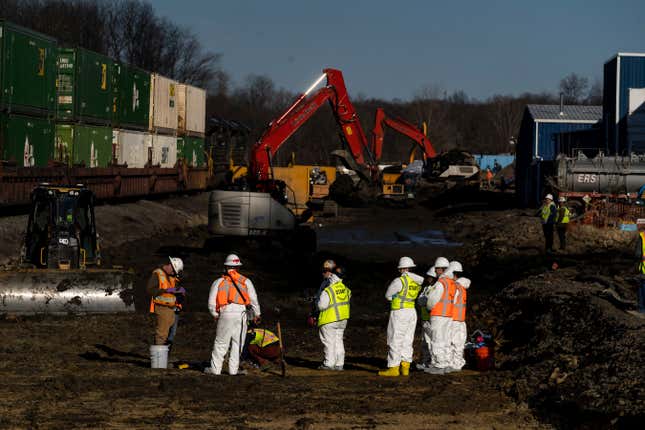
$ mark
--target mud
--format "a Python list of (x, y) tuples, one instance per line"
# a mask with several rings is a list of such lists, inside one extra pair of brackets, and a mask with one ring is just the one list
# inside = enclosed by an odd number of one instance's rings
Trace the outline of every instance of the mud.
[[(154, 202), (154, 210), (182, 212), (178, 222), (126, 220), (127, 210), (96, 215), (100, 224), (113, 217), (108, 235), (126, 231), (128, 240), (115, 236), (104, 251), (107, 262), (136, 270), (135, 314), (80, 317), (9, 317), (0, 322), (0, 375), (5, 383), (0, 386), (0, 428), (129, 428), (326, 429), (467, 428), (621, 427), (642, 420), (643, 320), (631, 314), (635, 292), (628, 279), (634, 268), (624, 247), (630, 238), (582, 229), (578, 238), (572, 236), (570, 253), (546, 257), (542, 253), (538, 221), (517, 210), (439, 211), (418, 207), (406, 209), (369, 208), (342, 210), (338, 219), (319, 219), (316, 227), (322, 239), (319, 252), (310, 258), (261, 243), (236, 244), (207, 240), (204, 195), (174, 203)], [(420, 273), (439, 255), (461, 258), (472, 281), (468, 329), (485, 328), (497, 335), (497, 370), (482, 373), (471, 370), (439, 376), (416, 372), (408, 378), (382, 379), (374, 373), (385, 364), (388, 309), (383, 296), (387, 283), (396, 275), (395, 262), (404, 253), (416, 259)], [(209, 359), (216, 326), (205, 309), (210, 284), (222, 269), (221, 263), (229, 250), (239, 251), (244, 263), (243, 272), (254, 280), (262, 304), (264, 327), (273, 328), (280, 319), (287, 352), (287, 378), (280, 378), (278, 368), (264, 374), (253, 370), (245, 377), (209, 377), (194, 369), (149, 370), (148, 349), (153, 332), (153, 319), (145, 313), (149, 302), (143, 291), (149, 272), (171, 254), (185, 259), (186, 275), (183, 283), (190, 295), (170, 358), (173, 364), (189, 362), (199, 365)], [(352, 317), (346, 333), (347, 369), (344, 373), (315, 371), (323, 355), (317, 332), (305, 325), (310, 304), (305, 297), (319, 285), (319, 263), (331, 257), (347, 267), (347, 283), (353, 292)], [(421, 334), (417, 331), (415, 354), (419, 351)], [(204, 203), (204, 213), (195, 211)]]

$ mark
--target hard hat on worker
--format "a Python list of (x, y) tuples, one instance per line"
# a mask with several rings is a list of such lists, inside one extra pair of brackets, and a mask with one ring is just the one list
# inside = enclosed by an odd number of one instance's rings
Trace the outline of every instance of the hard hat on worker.
[(229, 267), (237, 267), (242, 266), (242, 264), (240, 258), (235, 254), (229, 254), (226, 258), (225, 263), (224, 261), (224, 266)]
[(456, 280), (456, 283), (467, 289), (469, 288), (471, 284), (471, 280), (470, 279), (461, 277)]
[(335, 269), (336, 267), (336, 263), (332, 260), (325, 260), (323, 264), (323, 270), (326, 271), (331, 271)]
[(563, 203), (566, 202), (566, 197), (562, 196), (560, 197), (559, 197), (558, 201)]
[(449, 260), (444, 257), (438, 257), (435, 261), (433, 268), (448, 268), (449, 264)]
[(411, 268), (416, 267), (413, 260), (409, 257), (405, 256), (400, 258), (398, 265), (398, 269)]
[(553, 195), (551, 194), (547, 194), (545, 197), (546, 200), (550, 200), (553, 201)]
[(169, 257), (170, 264), (172, 267), (176, 275), (180, 275), (183, 271), (184, 266), (183, 262), (181, 258), (173, 257)]
[(463, 268), (460, 262), (456, 261), (453, 261), (449, 263), (448, 267), (448, 271), (452, 273), (457, 272), (462, 272), (463, 270)]
[(435, 268), (433, 265), (426, 273), (426, 275), (432, 277), (437, 278), (437, 274), (435, 270)]

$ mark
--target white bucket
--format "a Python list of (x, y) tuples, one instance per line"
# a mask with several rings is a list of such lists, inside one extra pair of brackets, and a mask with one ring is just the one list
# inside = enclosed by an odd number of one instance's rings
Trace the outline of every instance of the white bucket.
[(159, 368), (166, 369), (168, 361), (169, 345), (150, 345), (151, 368)]

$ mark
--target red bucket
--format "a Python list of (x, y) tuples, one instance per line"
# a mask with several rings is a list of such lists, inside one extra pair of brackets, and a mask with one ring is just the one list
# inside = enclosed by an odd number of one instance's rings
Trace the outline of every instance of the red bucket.
[(480, 371), (485, 371), (493, 369), (493, 363), (492, 350), (487, 346), (482, 346), (474, 350), (475, 354), (475, 361), (476, 369)]

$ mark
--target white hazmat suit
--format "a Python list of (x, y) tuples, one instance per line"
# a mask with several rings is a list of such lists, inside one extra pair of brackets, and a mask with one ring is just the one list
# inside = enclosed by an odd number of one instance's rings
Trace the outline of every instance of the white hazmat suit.
[[(345, 352), (343, 340), (345, 330), (347, 326), (347, 320), (343, 320), (325, 324), (319, 327), (319, 333), (320, 339), (323, 345), (325, 359), (322, 366), (339, 370), (344, 367)], [(320, 312), (326, 309), (330, 306), (330, 296), (323, 291), (328, 285), (333, 285), (341, 280), (335, 274), (331, 274), (322, 284), (317, 303), (317, 307)]]
[[(417, 319), (416, 309), (414, 307), (392, 310), (390, 312), (387, 334), (388, 353), (387, 364), (388, 368), (399, 367), (401, 362), (412, 362), (413, 356), (413, 345)], [(394, 296), (402, 290), (403, 284), (399, 276), (390, 283), (385, 295), (386, 299), (391, 302)], [(405, 272), (411, 279), (419, 285), (423, 284), (424, 278), (411, 272)]]
[[(461, 370), (465, 364), (464, 353), (464, 349), (467, 338), (467, 327), (465, 321), (457, 321), (453, 320), (451, 324), (451, 342), (450, 346), (451, 352), (451, 367), (457, 370)], [(457, 279), (456, 283), (466, 290), (470, 287), (471, 283), (470, 279), (463, 277)], [(455, 304), (461, 302), (461, 292), (459, 288), (457, 288), (454, 301)]]
[[(452, 316), (434, 316), (430, 315), (430, 343), (431, 365), (436, 368), (443, 369), (450, 367), (452, 359), (450, 351)], [(449, 278), (453, 275), (448, 272), (439, 279), (428, 291), (427, 296), (426, 308), (431, 312), (435, 305), (440, 302), (444, 294), (444, 286), (441, 281), (441, 278)]]
[[(216, 336), (211, 357), (210, 369), (210, 373), (220, 375), (224, 358), (230, 347), (228, 370), (230, 375), (236, 375), (238, 372), (240, 355), (245, 341), (247, 329), (247, 311), (245, 305), (234, 303), (230, 303), (220, 308), (219, 313), (216, 308), (216, 298), (219, 286), (223, 280), (221, 277), (212, 283), (209, 295), (208, 302), (208, 309), (212, 316), (218, 319), (216, 332)], [(260, 316), (260, 308), (255, 289), (251, 280), (247, 278), (245, 284), (247, 289), (254, 318)]]

